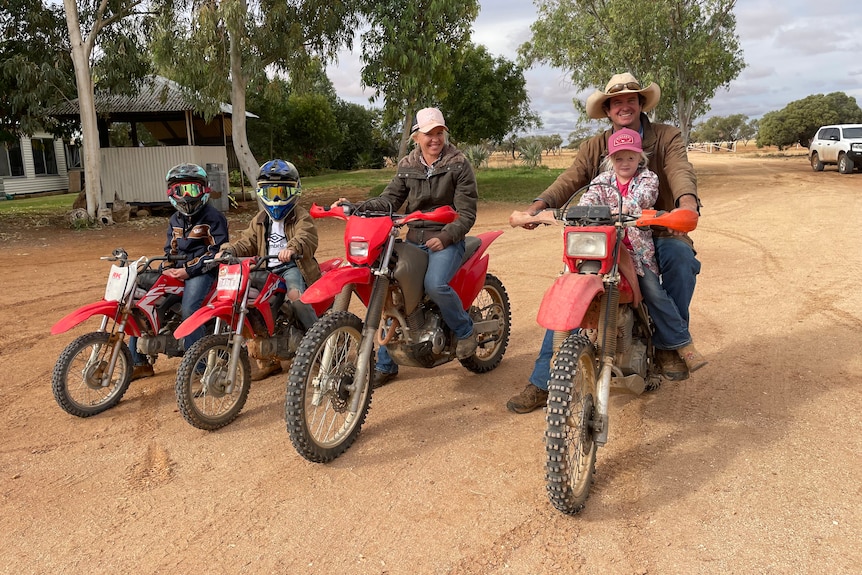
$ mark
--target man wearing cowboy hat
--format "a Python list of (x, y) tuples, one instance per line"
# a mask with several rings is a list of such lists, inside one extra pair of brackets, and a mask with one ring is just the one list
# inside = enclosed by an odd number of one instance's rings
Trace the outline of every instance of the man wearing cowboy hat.
[[(697, 193), (697, 182), (693, 167), (689, 162), (680, 130), (673, 126), (650, 122), (645, 113), (656, 108), (660, 98), (660, 87), (652, 81), (646, 88), (630, 73), (614, 74), (603, 91), (597, 90), (587, 98), (586, 110), (589, 117), (595, 119), (609, 118), (612, 128), (591, 138), (582, 144), (572, 165), (530, 205), (527, 211), (534, 214), (548, 207), (559, 208), (577, 191), (599, 174), (602, 161), (607, 154), (608, 140), (612, 133), (627, 127), (641, 134), (644, 151), (649, 155), (649, 169), (659, 176), (659, 194), (654, 208), (661, 210), (687, 209), (699, 213), (700, 202)], [(688, 334), (689, 308), (701, 262), (696, 259), (692, 241), (687, 235), (667, 230), (655, 230), (654, 237), (657, 258), (662, 277), (663, 304), (650, 309), (650, 314), (665, 314), (669, 324), (678, 323)], [(687, 341), (673, 341), (677, 336), (656, 332), (658, 366), (669, 380), (684, 380), (691, 372), (707, 363), (694, 347), (689, 335)], [(546, 404), (551, 357), (553, 353), (552, 332), (547, 331), (527, 388), (507, 402), (507, 409), (517, 413), (526, 413)], [(536, 227), (528, 224), (527, 229)]]

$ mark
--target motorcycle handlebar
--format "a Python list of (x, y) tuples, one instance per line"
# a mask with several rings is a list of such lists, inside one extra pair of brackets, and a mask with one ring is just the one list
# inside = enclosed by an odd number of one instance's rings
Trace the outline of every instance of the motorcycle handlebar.
[(416, 211), (406, 214), (396, 214), (392, 210), (384, 211), (363, 210), (362, 204), (343, 203), (334, 207), (324, 207), (313, 203), (309, 211), (313, 218), (336, 217), (345, 220), (352, 216), (371, 217), (387, 217), (392, 218), (396, 226), (403, 225), (411, 221), (422, 220), (446, 224), (455, 221), (458, 217), (457, 212), (450, 206), (442, 206), (428, 212)]
[[(696, 213), (686, 209), (678, 209), (670, 212), (653, 210), (643, 210), (639, 216), (624, 215), (621, 222), (618, 214), (612, 221), (600, 222), (600, 218), (592, 216), (585, 212), (577, 221), (590, 225), (619, 225), (623, 227), (645, 227), (658, 226), (681, 232), (689, 232), (695, 229), (699, 218)], [(577, 218), (565, 217), (560, 209), (549, 208), (534, 214), (528, 212), (514, 211), (509, 218), (509, 222), (512, 227), (523, 227), (530, 226), (573, 223)]]
[[(189, 258), (185, 255), (175, 254), (167, 254), (163, 256), (156, 256), (152, 257), (142, 256), (135, 261), (148, 267), (154, 262), (159, 261), (180, 262), (185, 261)], [(98, 259), (105, 261), (118, 261), (125, 265), (129, 264), (129, 257), (127, 252), (122, 248), (116, 248), (110, 256), (102, 256)]]

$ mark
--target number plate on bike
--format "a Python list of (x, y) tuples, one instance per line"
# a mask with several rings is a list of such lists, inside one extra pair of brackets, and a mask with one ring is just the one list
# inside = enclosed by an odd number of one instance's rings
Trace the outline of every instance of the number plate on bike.
[(129, 293), (135, 284), (137, 273), (136, 268), (130, 267), (120, 267), (112, 264), (106, 287), (104, 299), (108, 301), (122, 301)]
[(220, 296), (228, 296), (232, 297), (240, 288), (242, 274), (240, 264), (233, 264), (231, 265), (224, 265), (220, 266), (219, 271), (217, 287)]

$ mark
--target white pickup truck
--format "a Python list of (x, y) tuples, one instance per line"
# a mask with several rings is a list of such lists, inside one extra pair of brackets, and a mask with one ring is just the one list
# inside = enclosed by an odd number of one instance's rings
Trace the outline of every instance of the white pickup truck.
[(809, 160), (814, 171), (823, 171), (825, 164), (837, 164), (839, 173), (848, 174), (854, 172), (854, 167), (862, 170), (862, 124), (839, 124), (820, 127), (809, 147)]

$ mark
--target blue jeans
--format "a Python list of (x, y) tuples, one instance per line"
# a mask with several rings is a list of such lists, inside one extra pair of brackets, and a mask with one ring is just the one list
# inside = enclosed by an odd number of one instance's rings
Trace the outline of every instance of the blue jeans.
[[(182, 319), (185, 320), (201, 307), (205, 298), (213, 284), (216, 278), (215, 274), (202, 274), (185, 280), (181, 307), (182, 311)], [(134, 365), (142, 365), (147, 363), (146, 359), (137, 350), (137, 337), (132, 336), (129, 341), (129, 345)], [(184, 338), (184, 349), (186, 350), (206, 334), (206, 327), (202, 326)]]
[(673, 350), (678, 349), (692, 342), (688, 327), (688, 322), (683, 319), (675, 303), (663, 286), (658, 277), (650, 269), (644, 268), (645, 275), (639, 278), (639, 284), (646, 306), (654, 324), (653, 344), (657, 349)]
[[(693, 249), (684, 241), (673, 237), (654, 238), (659, 267), (662, 272), (661, 283), (655, 275), (647, 269), (644, 277), (638, 280), (649, 312), (655, 324), (654, 344), (657, 349), (678, 349), (692, 342), (688, 328), (689, 318), (689, 305), (692, 299), (697, 276), (702, 265), (695, 257)], [(553, 353), (553, 331), (546, 330), (539, 353), (528, 381), (537, 387), (546, 390), (550, 376), (550, 363)]]
[[(701, 263), (696, 259), (694, 250), (683, 240), (672, 237), (660, 237), (654, 239), (658, 264), (661, 275), (661, 282), (662, 286), (676, 306), (679, 316), (687, 327), (689, 323), (689, 308), (695, 288), (697, 276), (701, 269)], [(649, 313), (653, 313), (651, 308)]]
[[(292, 261), (285, 270), (281, 272), (281, 277), (285, 280), (287, 292), (295, 290), (302, 294), (307, 288), (305, 281), (299, 269)], [(312, 306), (304, 303), (297, 299), (290, 302), (297, 320), (305, 330), (310, 329), (317, 320), (317, 316)]]
[[(448, 283), (459, 269), (465, 252), (465, 242), (462, 240), (436, 252), (428, 250), (424, 245), (417, 245), (428, 254), (428, 266), (424, 279), (424, 288), (427, 295), (439, 308), (444, 321), (459, 340), (469, 337), (473, 331), (473, 323), (471, 317), (464, 308), (459, 296)], [(385, 346), (381, 346), (378, 351), (376, 369), (388, 373), (397, 373), (398, 367), (386, 350)]]

